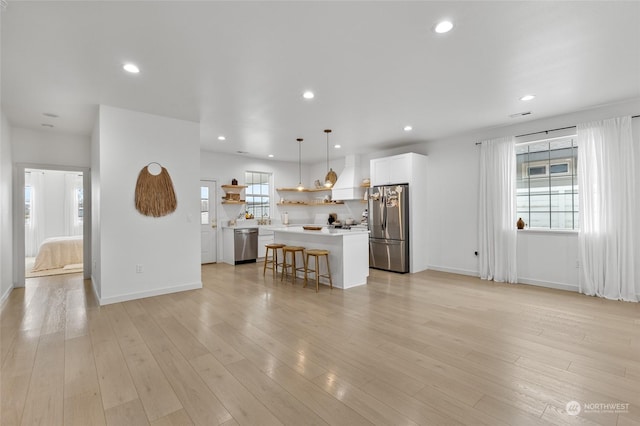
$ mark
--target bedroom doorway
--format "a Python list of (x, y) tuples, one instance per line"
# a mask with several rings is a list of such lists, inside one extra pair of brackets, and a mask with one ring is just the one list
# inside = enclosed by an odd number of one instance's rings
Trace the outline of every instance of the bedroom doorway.
[(25, 206), (25, 278), (78, 273), (83, 272), (83, 218), (84, 214), (83, 191), (83, 173), (59, 170), (31, 169), (25, 169), (25, 184), (24, 188)]
[(90, 177), (88, 168), (26, 164), (17, 164), (16, 175), (14, 206), (15, 221), (14, 238), (17, 256), (14, 262), (17, 273), (16, 286), (24, 286), (27, 279), (48, 276), (81, 273), (84, 279), (90, 278)]

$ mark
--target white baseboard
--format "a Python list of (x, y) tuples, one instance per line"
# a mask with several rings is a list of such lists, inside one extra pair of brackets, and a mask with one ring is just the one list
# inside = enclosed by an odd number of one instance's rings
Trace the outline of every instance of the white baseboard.
[(98, 298), (100, 305), (105, 305), (139, 299), (149, 297), (197, 289), (202, 289), (202, 282), (201, 282), (190, 283), (158, 289), (148, 291), (124, 294), (105, 298)]
[[(552, 282), (522, 277), (518, 277), (518, 284), (524, 284), (537, 286), (568, 291), (577, 292), (579, 291), (578, 285)], [(470, 270), (440, 266), (430, 265), (428, 269), (444, 272), (477, 277), (479, 277), (479, 272), (474, 270)]]
[(13, 284), (12, 286), (8, 288), (0, 298), (0, 307), (4, 305), (5, 302), (8, 298), (11, 292), (14, 288)]
[(518, 277), (518, 284), (524, 284), (555, 289), (575, 292), (579, 292), (579, 287), (576, 285), (561, 283), (551, 282), (533, 279)]
[(475, 277), (479, 277), (479, 275), (478, 271), (470, 270), (455, 268), (439, 266), (429, 265), (428, 269), (436, 271), (444, 272), (463, 275), (471, 276)]

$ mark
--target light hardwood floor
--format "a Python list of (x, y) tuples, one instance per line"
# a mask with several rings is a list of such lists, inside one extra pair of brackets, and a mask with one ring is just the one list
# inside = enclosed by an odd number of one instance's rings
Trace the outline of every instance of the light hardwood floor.
[[(572, 293), (518, 285), (498, 284), (468, 277), (429, 271), (412, 275), (401, 275), (372, 270), (368, 285), (343, 291), (322, 286), (317, 295), (313, 286), (293, 285), (262, 276), (261, 263), (233, 267), (225, 264), (203, 266), (204, 289), (99, 307), (93, 297), (89, 283), (74, 275), (29, 279), (26, 289), (14, 289), (1, 311), (1, 424), (86, 425), (257, 425), (374, 424), (397, 425), (640, 425), (640, 305), (599, 299)], [(582, 404), (618, 404), (618, 412), (606, 412), (610, 406), (591, 405), (592, 411), (569, 417), (564, 408), (572, 399)]]

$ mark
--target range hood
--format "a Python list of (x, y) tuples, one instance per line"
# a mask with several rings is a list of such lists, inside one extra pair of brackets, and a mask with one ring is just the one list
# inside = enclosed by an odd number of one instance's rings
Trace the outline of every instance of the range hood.
[(362, 199), (362, 191), (360, 185), (360, 179), (357, 178), (356, 173), (359, 166), (359, 162), (355, 155), (349, 155), (345, 157), (345, 165), (343, 171), (338, 176), (338, 178), (332, 189), (332, 199), (336, 201)]

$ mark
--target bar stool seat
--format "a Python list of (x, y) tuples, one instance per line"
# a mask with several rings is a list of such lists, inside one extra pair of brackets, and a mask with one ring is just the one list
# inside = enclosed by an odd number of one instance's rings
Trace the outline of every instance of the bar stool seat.
[[(299, 271), (304, 273), (306, 270), (305, 248), (300, 246), (286, 246), (282, 248), (283, 252), (283, 257), (282, 270), (281, 281), (284, 281), (285, 275), (289, 275), (289, 270), (291, 270), (292, 280), (292, 284), (295, 284), (297, 277), (297, 272)], [(296, 263), (296, 256), (299, 252), (301, 254), (303, 266), (299, 268)], [(289, 263), (287, 255), (291, 253), (291, 260)]]
[[(273, 278), (275, 278), (277, 273), (277, 268), (283, 264), (278, 261), (278, 250), (282, 250), (285, 246), (285, 244), (273, 243), (264, 245), (266, 249), (265, 254), (263, 270), (263, 275), (264, 277), (267, 269), (272, 269), (273, 273)], [(271, 260), (269, 257), (270, 251), (271, 249)]]
[[(305, 280), (304, 287), (306, 287), (308, 280), (308, 273), (315, 274), (316, 288), (316, 292), (320, 291), (319, 290), (319, 280), (321, 277), (329, 279), (330, 288), (333, 288), (332, 284), (332, 280), (328, 256), (330, 252), (328, 250), (318, 249), (310, 249), (306, 251), (305, 266), (305, 274), (304, 278)], [(326, 263), (326, 267), (327, 271), (326, 274), (319, 274), (319, 257), (324, 257)], [(315, 269), (309, 269), (309, 257), (313, 256), (315, 260), (314, 267), (315, 265)]]

